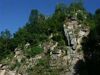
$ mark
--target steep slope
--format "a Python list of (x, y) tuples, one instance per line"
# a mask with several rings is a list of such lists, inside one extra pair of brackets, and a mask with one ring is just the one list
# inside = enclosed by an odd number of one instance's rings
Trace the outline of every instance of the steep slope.
[[(81, 63), (85, 63), (83, 51), (82, 44), (88, 36), (89, 32), (90, 34), (90, 29), (89, 25), (86, 20), (87, 20), (87, 13), (82, 9), (70, 8), (66, 13), (67, 15), (65, 16), (65, 11), (61, 8), (58, 7), (56, 11), (57, 11), (54, 16), (49, 18), (45, 21), (47, 22), (43, 21), (45, 20), (44, 17), (41, 16), (41, 18), (37, 18), (40, 17), (35, 15), (36, 19), (37, 19), (36, 22), (33, 22), (34, 15), (33, 13), (31, 17), (32, 22), (28, 25), (22, 29), (16, 34), (17, 38), (15, 39), (21, 38), (22, 39), (17, 40), (20, 41), (21, 44), (16, 48), (15, 48), (14, 52), (10, 58), (9, 57), (3, 60), (2, 61), (0, 67), (0, 75), (79, 75), (79, 70), (81, 70), (81, 66), (82, 68), (82, 75), (84, 75), (87, 73), (84, 68), (84, 65), (82, 66)], [(43, 22), (38, 19), (41, 19), (42, 18)], [(66, 17), (65, 21), (62, 20)], [(47, 24), (44, 23), (48, 22)], [(34, 32), (31, 31), (34, 30)], [(27, 32), (26, 33), (26, 34), (23, 33)], [(23, 34), (25, 35), (20, 35)], [(33, 38), (34, 35), (34, 40)], [(22, 44), (25, 43), (27, 44)], [(35, 12), (37, 12), (36, 10)], [(43, 26), (44, 25), (46, 26)], [(41, 31), (38, 31), (39, 30)], [(18, 45), (18, 42), (17, 43)], [(29, 42), (31, 43), (28, 43)], [(36, 44), (33, 44), (34, 43)]]

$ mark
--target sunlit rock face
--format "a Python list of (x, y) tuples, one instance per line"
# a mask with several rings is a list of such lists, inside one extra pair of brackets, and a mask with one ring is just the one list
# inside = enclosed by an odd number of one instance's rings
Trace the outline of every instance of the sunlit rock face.
[[(64, 42), (66, 39), (67, 46), (66, 44), (62, 45), (58, 45), (60, 44), (59, 42), (52, 39), (54, 36), (54, 34), (58, 35), (60, 33), (51, 33), (49, 37), (48, 35), (48, 40), (40, 44), (39, 45), (39, 46), (44, 48), (44, 52), (40, 53), (42, 54), (37, 54), (36, 56), (28, 58), (27, 57), (24, 52), (24, 50), (26, 50), (30, 48), (30, 43), (26, 43), (24, 47), (23, 48), (19, 48), (19, 47), (15, 49), (15, 54), (10, 63), (10, 65), (6, 66), (8, 65), (2, 66), (4, 65), (0, 64), (0, 75), (31, 75), (29, 74), (28, 73), (28, 69), (29, 71), (32, 67), (32, 73), (36, 73), (34, 72), (33, 71), (37, 65), (39, 62), (40, 64), (40, 60), (45, 58), (46, 56), (47, 58), (48, 59), (44, 61), (48, 61), (48, 64), (44, 64), (43, 63), (45, 62), (42, 62), (42, 63), (43, 65), (38, 66), (39, 68), (35, 70), (35, 71), (39, 69), (45, 65), (49, 66), (46, 69), (45, 73), (47, 72), (48, 68), (51, 70), (58, 70), (57, 73), (59, 70), (59, 74), (56, 75), (79, 75), (74, 73), (76, 73), (76, 72), (75, 68), (78, 61), (79, 62), (81, 59), (84, 62), (82, 47), (81, 43), (82, 43), (84, 37), (87, 37), (89, 33), (89, 27), (83, 24), (84, 23), (79, 23), (79, 21), (75, 18), (71, 17), (67, 19), (66, 19), (64, 24), (63, 25), (63, 29), (64, 33), (63, 33), (65, 37)], [(46, 68), (42, 68), (41, 72), (44, 69)], [(44, 74), (47, 75), (52, 75), (50, 74)], [(12, 68), (14, 69), (9, 69)]]
[(16, 72), (8, 70), (0, 70), (0, 75), (20, 75), (22, 74), (17, 74)]
[(15, 54), (14, 59), (16, 59), (20, 64), (21, 60), (25, 57), (23, 54), (22, 50), (20, 48), (16, 48), (15, 50)]
[(0, 68), (0, 75), (22, 75), (20, 74), (15, 71), (13, 71), (9, 70), (7, 65), (0, 64), (1, 65), (2, 65)]
[(68, 72), (67, 70), (66, 75), (74, 75), (75, 73), (75, 69), (74, 68), (76, 64), (79, 60), (83, 60), (84, 61), (82, 49), (82, 45), (81, 44), (83, 40), (83, 38), (88, 36), (89, 32), (89, 27), (85, 25), (79, 23), (78, 20), (74, 19), (73, 20), (69, 19), (68, 18), (65, 22), (64, 26), (63, 24), (64, 32), (67, 42), (67, 58), (66, 56), (68, 63), (67, 65), (70, 65), (66, 67), (68, 68)]
[(77, 20), (74, 19), (74, 20), (69, 19), (71, 20), (67, 19), (64, 25), (63, 24), (64, 32), (64, 33), (66, 37), (68, 46), (70, 46), (74, 51), (76, 49), (78, 45), (82, 42), (82, 38), (87, 37), (87, 36), (89, 33), (89, 27), (84, 26), (86, 25), (80, 24), (79, 23)]
[(77, 63), (81, 60), (84, 62), (85, 62), (84, 60), (82, 46), (83, 38), (87, 37), (90, 31), (89, 27), (85, 25), (84, 24), (79, 22), (79, 20), (76, 20), (78, 19), (71, 17), (73, 18), (68, 18), (66, 19), (64, 24), (63, 25), (64, 34), (67, 45), (65, 45), (61, 47), (59, 46), (59, 42), (57, 42), (53, 40), (52, 41), (53, 34), (50, 35), (49, 40), (49, 41), (44, 42), (43, 46), (44, 50), (44, 54), (47, 55), (49, 54), (50, 56), (49, 63), (49, 67), (50, 65), (51, 69), (62, 69), (64, 70), (60, 72), (60, 75), (75, 75), (76, 71), (75, 68)]

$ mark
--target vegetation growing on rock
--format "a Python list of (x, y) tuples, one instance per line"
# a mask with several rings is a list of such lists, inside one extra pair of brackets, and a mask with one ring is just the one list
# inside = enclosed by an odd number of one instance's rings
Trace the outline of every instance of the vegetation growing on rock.
[[(82, 60), (79, 61), (79, 64), (81, 64), (80, 62), (84, 63), (86, 67), (82, 66), (83, 71), (79, 71), (80, 68), (77, 69), (75, 65), (76, 70), (76, 75), (95, 75), (95, 74), (90, 72), (93, 69), (90, 69), (91, 63), (96, 69), (96, 66), (100, 65), (99, 62), (100, 62), (99, 58), (100, 54), (99, 48), (100, 50), (100, 27), (99, 23), (100, 17), (100, 9), (97, 9), (95, 13), (96, 14), (92, 14), (88, 12), (87, 12), (83, 6), (83, 4), (79, 1), (80, 2), (73, 3), (68, 6), (65, 4), (58, 4), (55, 9), (55, 12), (52, 14), (53, 15), (48, 17), (39, 12), (38, 10), (34, 9), (31, 12), (29, 17), (29, 21), (25, 24), (25, 26), (21, 28), (12, 36), (11, 37), (11, 33), (7, 30), (1, 32), (0, 37), (0, 62), (8, 66), (5, 68), (14, 71), (15, 69), (18, 74), (27, 75), (65, 75), (71, 73), (65, 71), (74, 70), (72, 69), (68, 69), (69, 66), (72, 66), (73, 69), (72, 63), (73, 65), (72, 60), (74, 63), (76, 66), (78, 62), (76, 64), (75, 62), (78, 60), (74, 60), (72, 59), (77, 59), (84, 58), (84, 61)], [(78, 47), (72, 48), (73, 44), (74, 41), (75, 43), (75, 39), (79, 39), (78, 41), (80, 41), (79, 36), (80, 38), (82, 34), (83, 37), (81, 38), (82, 42), (75, 44), (79, 46)], [(70, 35), (73, 33), (75, 34), (75, 38), (73, 42), (73, 38), (71, 36), (66, 36), (66, 35), (70, 33)], [(89, 35), (84, 36), (86, 33), (88, 31), (85, 31), (84, 30), (84, 29), (88, 29)], [(76, 24), (77, 27), (70, 29), (71, 24), (73, 26), (75, 26)], [(73, 50), (78, 50), (76, 49), (81, 49), (74, 53), (76, 51), (70, 51)], [(68, 41), (72, 43), (69, 45)], [(95, 70), (94, 70), (94, 72), (99, 72)], [(68, 39), (68, 37), (71, 37), (69, 40)], [(68, 29), (68, 24), (69, 26), (69, 31)], [(85, 53), (83, 54), (83, 56), (81, 52)], [(1, 65), (0, 68), (3, 68)], [(94, 62), (96, 59), (96, 63)], [(68, 46), (70, 46), (71, 47), (66, 47)], [(82, 32), (82, 30), (84, 31), (84, 32)], [(69, 33), (67, 33), (68, 30)], [(72, 31), (72, 33), (71, 33), (70, 31)], [(64, 27), (65, 24), (65, 29)], [(80, 36), (79, 33), (81, 34)], [(72, 56), (75, 55), (77, 56)], [(88, 73), (89, 71), (89, 74), (86, 73)], [(85, 71), (84, 69), (85, 67)]]

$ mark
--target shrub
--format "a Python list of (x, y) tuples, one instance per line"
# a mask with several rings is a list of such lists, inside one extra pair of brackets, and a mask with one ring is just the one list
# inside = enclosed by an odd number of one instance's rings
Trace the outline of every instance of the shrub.
[(43, 48), (42, 48), (38, 46), (33, 46), (33, 47), (26, 50), (25, 53), (26, 51), (26, 56), (29, 57), (34, 57), (34, 56), (43, 52)]

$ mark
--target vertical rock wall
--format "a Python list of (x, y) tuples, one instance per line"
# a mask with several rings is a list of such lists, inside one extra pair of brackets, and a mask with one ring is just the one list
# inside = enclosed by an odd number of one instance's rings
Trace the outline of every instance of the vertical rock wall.
[(65, 75), (74, 75), (75, 73), (75, 69), (74, 69), (76, 64), (79, 60), (83, 60), (84, 61), (82, 49), (82, 45), (81, 44), (84, 37), (88, 37), (87, 36), (89, 33), (89, 28), (88, 27), (84, 27), (86, 26), (82, 24), (79, 24), (77, 20), (73, 19), (74, 20), (69, 19), (69, 21), (67, 18), (67, 20), (63, 26), (64, 30), (64, 32), (67, 42), (67, 56), (68, 60), (67, 58), (68, 64), (66, 65), (70, 65), (66, 68), (68, 68), (68, 70)]

